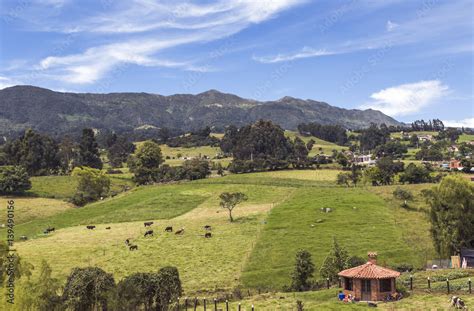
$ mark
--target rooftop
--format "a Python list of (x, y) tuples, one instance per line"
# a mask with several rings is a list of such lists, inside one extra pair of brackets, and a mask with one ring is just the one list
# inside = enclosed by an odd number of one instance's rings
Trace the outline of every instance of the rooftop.
[(365, 264), (359, 266), (344, 270), (338, 273), (338, 275), (349, 278), (370, 279), (380, 279), (395, 278), (401, 275), (399, 272), (386, 268), (377, 265), (370, 261)]

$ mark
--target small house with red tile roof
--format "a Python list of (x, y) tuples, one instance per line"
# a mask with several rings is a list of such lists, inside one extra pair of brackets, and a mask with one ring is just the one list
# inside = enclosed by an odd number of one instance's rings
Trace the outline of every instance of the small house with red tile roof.
[(377, 253), (373, 252), (368, 252), (369, 261), (362, 265), (341, 271), (337, 274), (343, 278), (343, 289), (346, 296), (350, 294), (357, 300), (366, 301), (379, 301), (383, 300), (389, 295), (396, 294), (396, 278), (400, 276), (399, 272), (376, 265)]

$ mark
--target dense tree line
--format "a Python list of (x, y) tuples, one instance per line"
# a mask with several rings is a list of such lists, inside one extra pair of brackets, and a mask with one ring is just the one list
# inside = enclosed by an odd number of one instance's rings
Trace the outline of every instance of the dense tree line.
[(194, 131), (186, 135), (182, 135), (174, 138), (169, 138), (166, 142), (167, 145), (171, 147), (186, 147), (186, 148), (202, 146), (218, 146), (220, 141), (218, 138), (211, 136), (211, 127), (205, 127), (205, 128)]
[(321, 139), (341, 145), (345, 145), (348, 141), (348, 138), (346, 129), (339, 125), (324, 125), (317, 123), (303, 123), (298, 125), (298, 130), (301, 135), (306, 136), (311, 135)]
[(444, 125), (442, 121), (438, 119), (435, 119), (426, 121), (422, 119), (421, 120), (417, 120), (411, 123), (411, 130), (416, 131), (443, 131), (444, 129)]
[(291, 166), (295, 168), (306, 168), (314, 164), (312, 160), (308, 158), (309, 151), (308, 146), (297, 136), (293, 141), (284, 135), (284, 130), (279, 126), (269, 121), (260, 120), (256, 123), (239, 128), (233, 126), (227, 127), (220, 145), (222, 151), (233, 156), (233, 160), (228, 169), (232, 172), (238, 173), (243, 172), (284, 169)]
[(369, 128), (362, 130), (359, 136), (359, 140), (361, 152), (373, 150), (379, 146), (383, 145), (390, 140), (390, 131), (383, 123), (380, 127), (375, 124), (371, 124)]

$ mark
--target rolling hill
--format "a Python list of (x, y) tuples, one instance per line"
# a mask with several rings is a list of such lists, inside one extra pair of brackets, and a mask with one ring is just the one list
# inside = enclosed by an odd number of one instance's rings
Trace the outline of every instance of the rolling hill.
[(144, 93), (118, 93), (102, 94), (80, 93), (62, 93), (31, 86), (16, 86), (0, 90), (0, 134), (11, 135), (29, 128), (55, 135), (75, 132), (85, 127), (114, 130), (118, 132), (131, 131), (138, 128), (164, 127), (182, 130), (190, 130), (203, 127), (205, 125), (212, 126), (219, 130), (230, 124), (241, 126), (262, 119), (270, 119), (287, 129), (295, 129), (301, 122), (316, 122), (324, 124), (338, 124), (348, 128), (360, 128), (368, 126), (371, 122), (392, 125), (401, 125), (398, 121), (376, 110), (351, 110), (335, 107), (323, 102), (286, 97), (273, 101), (261, 102), (211, 90), (196, 95), (180, 94), (166, 96)]

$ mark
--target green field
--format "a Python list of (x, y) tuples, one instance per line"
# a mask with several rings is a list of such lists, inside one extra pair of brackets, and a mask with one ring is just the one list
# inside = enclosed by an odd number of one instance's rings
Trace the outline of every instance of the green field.
[[(288, 284), (296, 250), (304, 247), (312, 252), (315, 264), (318, 268), (330, 249), (333, 236), (354, 255), (365, 256), (368, 250), (379, 251), (381, 261), (389, 265), (404, 263), (418, 265), (425, 259), (423, 255), (415, 251), (416, 241), (405, 239), (405, 232), (413, 232), (422, 224), (426, 226), (423, 209), (411, 211), (405, 215), (395, 203), (383, 198), (392, 191), (373, 192), (371, 188), (345, 188), (336, 186), (334, 182), (339, 170), (294, 170), (262, 173), (232, 175), (176, 184), (137, 187), (111, 198), (79, 208), (74, 208), (59, 200), (52, 200), (47, 204), (27, 205), (28, 200), (46, 200), (39, 198), (22, 198), (22, 212), (28, 217), (16, 226), (16, 236), (26, 235), (31, 239), (16, 244), (19, 254), (36, 267), (45, 258), (53, 268), (53, 273), (63, 281), (73, 267), (94, 265), (114, 274), (117, 280), (133, 272), (154, 271), (165, 265), (178, 266), (186, 294), (228, 292), (237, 286), (280, 290), (283, 285)], [(219, 208), (218, 195), (225, 191), (240, 191), (248, 194), (249, 200), (234, 210), (235, 222), (230, 224), (226, 211)], [(143, 238), (144, 229), (143, 222), (147, 220), (154, 220), (155, 237)], [(163, 232), (164, 227), (170, 225), (176, 228), (185, 228), (185, 235), (179, 236)], [(123, 242), (128, 238), (140, 247), (138, 251), (130, 252)], [(204, 239), (203, 225), (212, 225), (212, 239)], [(48, 226), (56, 227), (56, 232), (46, 236), (42, 232)], [(326, 214), (320, 211), (320, 207), (331, 207), (334, 211)], [(85, 225), (97, 225), (96, 230), (86, 230)], [(400, 222), (400, 214), (408, 220)]]
[(309, 154), (309, 156), (314, 156), (318, 154), (322, 154), (331, 155), (333, 150), (341, 151), (348, 148), (317, 138), (313, 136), (303, 136), (296, 132), (292, 131), (285, 131), (285, 136), (289, 137), (289, 138), (293, 139), (297, 136), (300, 137), (306, 144), (309, 140), (313, 139), (315, 142), (312, 149)]
[(460, 137), (459, 137), (457, 142), (459, 143), (466, 142), (473, 142), (474, 140), (474, 135), (466, 134), (461, 134)]

